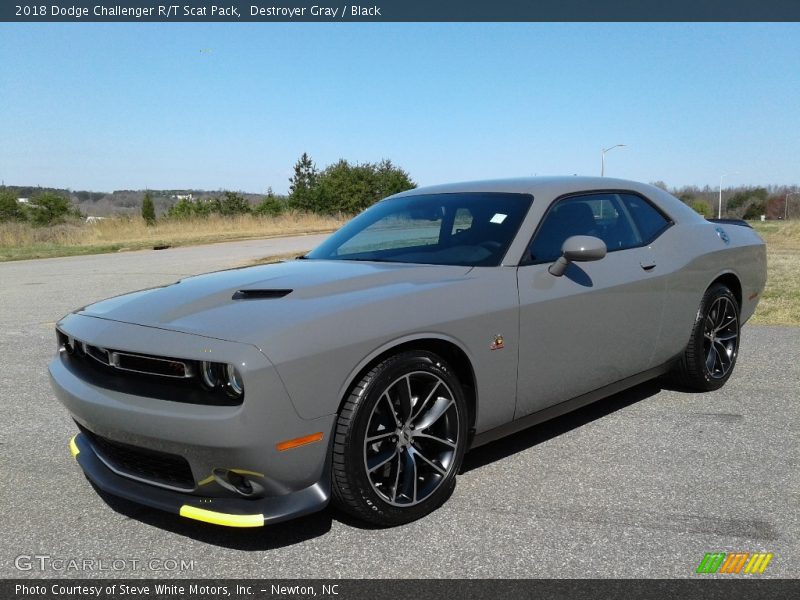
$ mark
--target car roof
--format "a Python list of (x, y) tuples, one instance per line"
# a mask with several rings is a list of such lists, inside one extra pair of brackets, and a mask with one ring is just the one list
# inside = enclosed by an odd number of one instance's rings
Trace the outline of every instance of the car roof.
[(498, 192), (531, 194), (534, 198), (548, 202), (562, 195), (579, 192), (619, 191), (624, 190), (638, 192), (653, 201), (669, 215), (682, 221), (703, 221), (702, 217), (681, 201), (662, 189), (652, 185), (635, 181), (608, 177), (576, 176), (539, 176), (462, 182), (428, 186), (413, 189), (388, 197), (397, 198), (417, 195), (474, 192)]
[(654, 186), (633, 181), (606, 177), (568, 176), (542, 176), (538, 177), (523, 177), (450, 183), (417, 188), (394, 195), (398, 196), (439, 193), (474, 192), (494, 192), (527, 193), (535, 195), (559, 195), (575, 191), (596, 190), (615, 190), (626, 189), (644, 191), (653, 190)]

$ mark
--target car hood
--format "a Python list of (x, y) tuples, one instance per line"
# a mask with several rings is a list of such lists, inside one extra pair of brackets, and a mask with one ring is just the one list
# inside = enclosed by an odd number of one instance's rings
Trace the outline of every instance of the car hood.
[(138, 291), (104, 300), (80, 309), (79, 314), (98, 318), (207, 336), (227, 340), (251, 343), (258, 346), (270, 332), (296, 325), (300, 322), (329, 317), (339, 311), (354, 311), (361, 305), (418, 293), (424, 289), (439, 288), (464, 280), (472, 267), (321, 260), (297, 260), (276, 264), (235, 269), (188, 277), (170, 285)]

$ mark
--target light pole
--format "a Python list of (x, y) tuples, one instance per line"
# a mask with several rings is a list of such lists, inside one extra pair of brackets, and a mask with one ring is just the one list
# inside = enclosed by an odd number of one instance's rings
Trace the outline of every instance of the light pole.
[(788, 203), (789, 197), (793, 195), (800, 194), (800, 192), (790, 192), (786, 194), (785, 201), (785, 211), (784, 220), (788, 220)]
[(722, 219), (722, 182), (724, 177), (738, 173), (734, 172), (732, 173), (723, 174), (720, 176), (719, 195), (719, 199), (718, 218)]
[(624, 147), (627, 145), (625, 144), (618, 144), (611, 147), (607, 148), (601, 150), (601, 177), (604, 176), (604, 159), (606, 152), (618, 147)]

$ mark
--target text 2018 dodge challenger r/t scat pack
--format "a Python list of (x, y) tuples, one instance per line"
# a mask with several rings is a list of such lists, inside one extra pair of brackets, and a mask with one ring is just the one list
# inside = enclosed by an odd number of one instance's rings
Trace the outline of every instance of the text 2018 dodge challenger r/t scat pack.
[(105, 492), (193, 519), (230, 526), (262, 526), (322, 509), (330, 500), (361, 519), (384, 525), (405, 523), (431, 512), (448, 498), (466, 450), (668, 372), (687, 388), (717, 390), (730, 376), (736, 363), (741, 325), (753, 314), (766, 279), (765, 245), (743, 221), (706, 221), (674, 197), (650, 185), (615, 179), (571, 177), (487, 181), (416, 189), (384, 199), (361, 214), (300, 260), (189, 277), (173, 284), (116, 297), (78, 310), (57, 323), (58, 353), (49, 366), (53, 388), (81, 430), (70, 442), (71, 451), (90, 480)]

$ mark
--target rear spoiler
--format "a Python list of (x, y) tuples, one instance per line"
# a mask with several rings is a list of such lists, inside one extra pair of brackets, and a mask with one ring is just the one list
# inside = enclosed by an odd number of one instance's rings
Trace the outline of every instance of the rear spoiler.
[(706, 221), (716, 223), (741, 226), (745, 227), (752, 228), (750, 224), (746, 221), (741, 219), (725, 218), (710, 218)]

